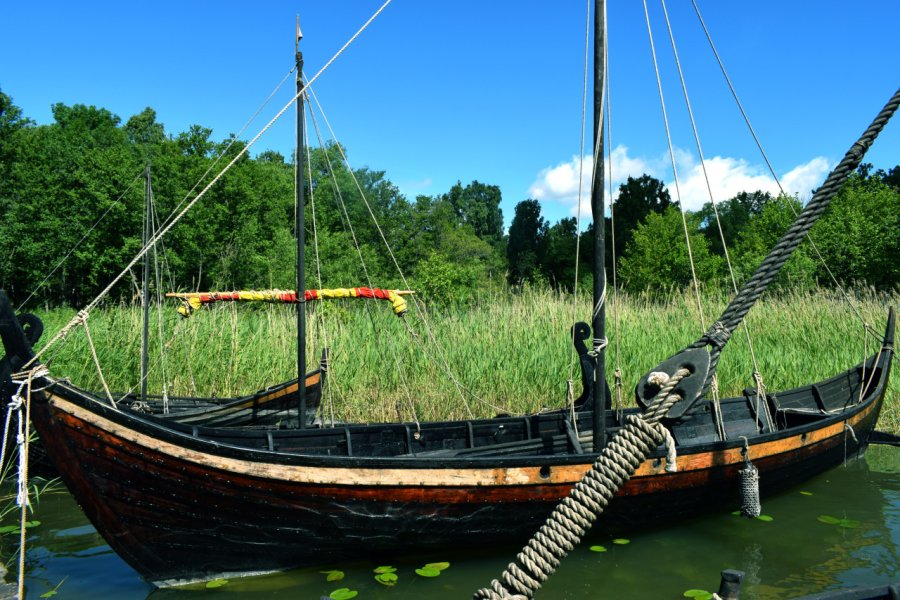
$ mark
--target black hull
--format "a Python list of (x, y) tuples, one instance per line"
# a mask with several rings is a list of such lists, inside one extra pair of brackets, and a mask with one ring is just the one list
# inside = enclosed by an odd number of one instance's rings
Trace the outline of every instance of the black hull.
[[(445, 458), (333, 456), (270, 451), (223, 443), (110, 410), (71, 387), (59, 383), (32, 407), (33, 417), (68, 486), (88, 516), (112, 547), (147, 580), (163, 585), (228, 576), (262, 573), (360, 558), (513, 543), (527, 539), (588, 468), (593, 456), (568, 453), (497, 458)], [(619, 492), (597, 525), (605, 530), (634, 529), (716, 510), (734, 510), (738, 499), (738, 471), (743, 465), (740, 441), (708, 443), (679, 448), (679, 472), (665, 473), (661, 451), (645, 462)], [(865, 400), (841, 414), (783, 431), (760, 435), (750, 443), (751, 456), (760, 473), (764, 493), (774, 493), (833, 467), (863, 449), (879, 413), (891, 357), (889, 351), (880, 357), (880, 379), (871, 385)], [(359, 436), (380, 427), (357, 426)]]

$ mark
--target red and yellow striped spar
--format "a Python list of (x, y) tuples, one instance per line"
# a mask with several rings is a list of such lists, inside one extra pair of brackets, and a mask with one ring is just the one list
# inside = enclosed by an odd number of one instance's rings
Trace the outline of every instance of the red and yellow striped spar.
[[(186, 317), (204, 304), (219, 302), (265, 302), (294, 304), (298, 302), (296, 292), (292, 290), (261, 290), (255, 291), (208, 292), (167, 293), (165, 297), (178, 298), (184, 300), (184, 304), (178, 308), (178, 312)], [(305, 291), (304, 296), (306, 301), (349, 298), (363, 298), (389, 300), (394, 311), (399, 317), (407, 311), (407, 303), (403, 296), (416, 293), (409, 290), (388, 290), (377, 288), (357, 287), (355, 288), (314, 289)]]

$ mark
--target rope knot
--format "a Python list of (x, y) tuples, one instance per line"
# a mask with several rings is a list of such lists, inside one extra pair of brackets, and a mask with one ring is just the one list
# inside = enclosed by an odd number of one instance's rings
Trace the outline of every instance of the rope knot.
[(707, 343), (719, 349), (723, 348), (727, 343), (731, 336), (731, 333), (721, 320), (715, 322), (703, 336), (703, 340)]

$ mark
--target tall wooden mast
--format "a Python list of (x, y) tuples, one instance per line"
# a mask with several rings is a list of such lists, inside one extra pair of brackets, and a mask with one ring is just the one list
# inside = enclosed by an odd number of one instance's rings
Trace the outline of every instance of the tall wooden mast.
[(297, 134), (296, 145), (296, 192), (295, 229), (297, 248), (297, 285), (296, 289), (297, 305), (297, 363), (299, 410), (299, 428), (305, 428), (306, 399), (305, 372), (306, 368), (305, 301), (305, 223), (304, 206), (305, 202), (304, 181), (304, 127), (303, 56), (299, 49), (299, 44), (302, 37), (298, 14), (296, 32), (296, 61), (297, 119), (296, 130)]
[(605, 38), (606, 34), (606, 25), (605, 0), (594, 0), (594, 162), (591, 200), (594, 235), (593, 270), (593, 304), (592, 327), (594, 341), (595, 361), (593, 389), (594, 402), (593, 423), (593, 446), (595, 452), (599, 452), (606, 443), (606, 428), (605, 417), (606, 413), (605, 346), (605, 290), (606, 286), (605, 265), (605, 235), (604, 190), (605, 169), (604, 158), (604, 108), (603, 97), (605, 85), (606, 50)]
[[(143, 262), (142, 319), (141, 360), (141, 400), (146, 403), (147, 395), (149, 324), (149, 295), (150, 273), (150, 251), (144, 253)], [(151, 237), (152, 222), (151, 218), (152, 210), (152, 194), (150, 164), (148, 163), (145, 169), (145, 206), (143, 240), (144, 247), (148, 244)]]

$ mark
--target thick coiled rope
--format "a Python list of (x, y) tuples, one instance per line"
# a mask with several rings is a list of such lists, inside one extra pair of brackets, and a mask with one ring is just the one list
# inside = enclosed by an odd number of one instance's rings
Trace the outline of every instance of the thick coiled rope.
[(534, 594), (559, 565), (561, 561), (580, 541), (606, 507), (614, 495), (648, 456), (664, 443), (670, 448), (669, 459), (674, 465), (674, 443), (668, 430), (659, 422), (672, 406), (682, 398), (672, 390), (683, 379), (691, 374), (684, 368), (669, 377), (643, 415), (628, 415), (625, 424), (602, 451), (590, 469), (574, 487), (570, 494), (557, 505), (546, 521), (503, 573), (499, 580), (493, 580), (490, 587), (478, 590), (474, 595), (475, 600), (519, 600), (532, 598)]

